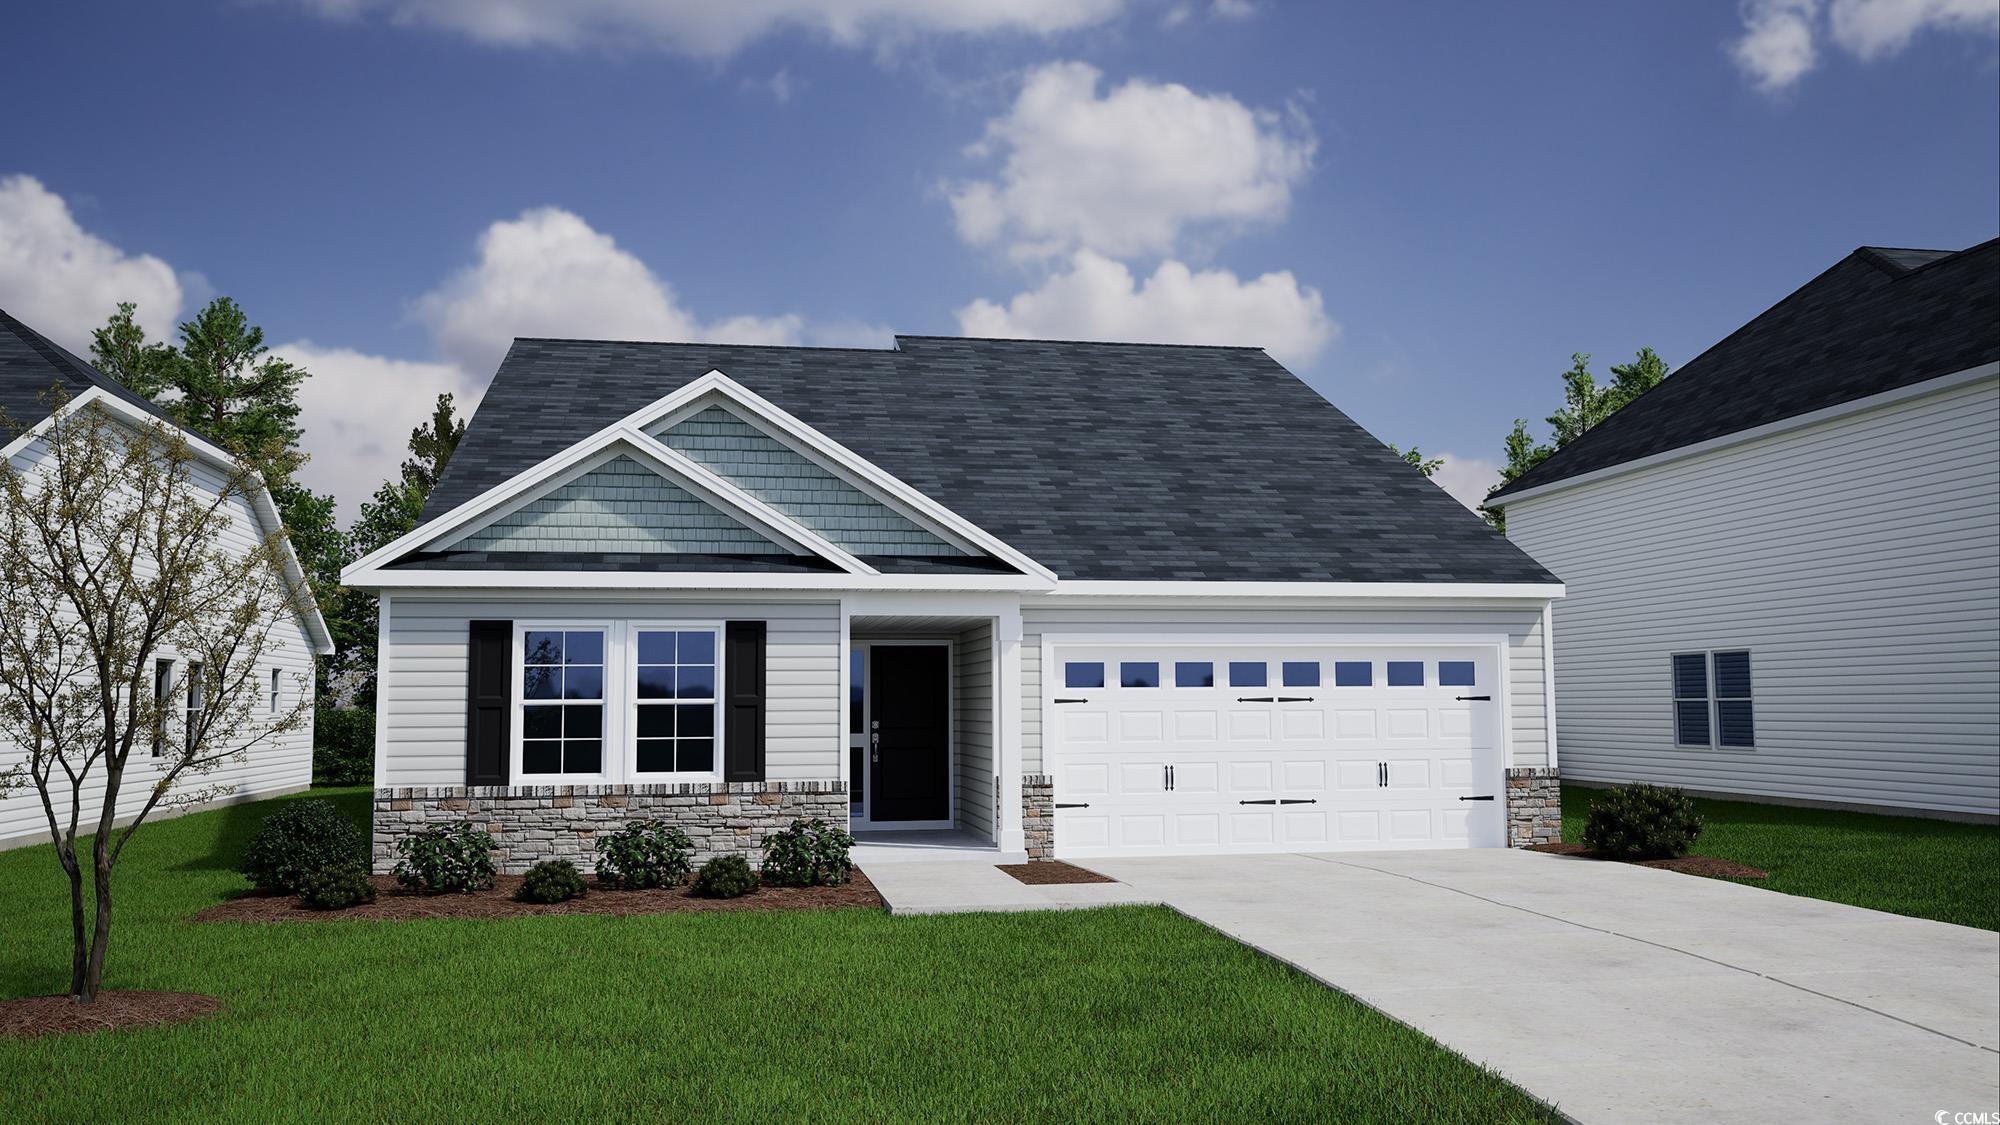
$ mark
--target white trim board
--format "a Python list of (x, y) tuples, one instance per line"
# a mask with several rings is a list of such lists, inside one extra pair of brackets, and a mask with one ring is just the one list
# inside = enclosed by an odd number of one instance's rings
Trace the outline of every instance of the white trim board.
[(1990, 363), (1805, 413), (1564, 478), (1498, 498), (1497, 507), (1504, 508), (1515, 503), (1693, 457), (1702, 454), (1950, 390), (1986, 379), (2000, 377), (2000, 362)]

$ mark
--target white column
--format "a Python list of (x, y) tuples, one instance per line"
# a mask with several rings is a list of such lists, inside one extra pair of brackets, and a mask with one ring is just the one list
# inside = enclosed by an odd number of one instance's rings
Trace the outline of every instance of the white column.
[(1022, 738), (1022, 672), (1021, 649), (1023, 630), (1020, 608), (1016, 605), (999, 614), (995, 619), (996, 677), (995, 752), (999, 791), (998, 845), (1002, 851), (1019, 852), (1026, 850), (1021, 818)]

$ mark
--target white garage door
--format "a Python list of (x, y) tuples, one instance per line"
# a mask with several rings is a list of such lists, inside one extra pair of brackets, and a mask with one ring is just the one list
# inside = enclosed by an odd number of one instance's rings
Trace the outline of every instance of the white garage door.
[(1504, 781), (1500, 758), (1500, 694), (1495, 646), (1361, 646), (1286, 642), (1269, 644), (1057, 645), (1045, 677), (1045, 749), (1055, 781), (1057, 854), (1065, 856), (1500, 846), (1504, 841)]

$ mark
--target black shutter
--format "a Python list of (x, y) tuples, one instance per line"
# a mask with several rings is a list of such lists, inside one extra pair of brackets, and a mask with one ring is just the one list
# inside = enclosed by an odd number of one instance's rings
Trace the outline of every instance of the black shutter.
[(725, 723), (724, 780), (732, 782), (765, 780), (765, 711), (767, 623), (763, 621), (731, 621), (726, 624), (725, 685), (728, 707)]
[(466, 777), (468, 785), (507, 785), (509, 777), (512, 658), (512, 621), (470, 621), (468, 642)]

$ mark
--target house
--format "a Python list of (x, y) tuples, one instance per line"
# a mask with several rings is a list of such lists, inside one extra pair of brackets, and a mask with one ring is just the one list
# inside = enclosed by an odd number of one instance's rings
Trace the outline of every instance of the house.
[[(39, 435), (51, 421), (53, 389), (68, 397), (67, 410), (96, 407), (129, 426), (172, 421), (155, 406), (0, 309), (0, 409), (22, 432), (0, 434), (6, 448), (0, 452), (17, 470), (42, 471), (47, 448)], [(225, 789), (223, 796), (198, 804), (155, 808), (155, 817), (220, 803), (253, 800), (304, 790), (311, 782), (312, 736), (309, 721), (302, 730), (280, 734), (245, 755), (199, 775), (199, 787)], [(332, 640), (316, 609), (281, 626), (277, 642), (265, 654), (274, 691), (273, 708), (299, 704), (282, 696), (314, 681), (314, 657), (332, 652)], [(35, 788), (0, 791), (0, 849), (49, 841), (48, 822)], [(250, 498), (235, 497), (230, 505), (233, 528), (222, 541), (226, 548), (247, 553), (281, 524), (268, 492), (260, 490)], [(182, 700), (177, 710), (202, 706), (200, 679), (189, 674), (191, 662), (164, 651), (155, 662), (155, 689), (162, 700)], [(117, 815), (121, 823), (145, 804), (149, 791), (166, 771), (158, 750), (148, 756), (135, 749), (126, 769)], [(212, 496), (219, 494), (233, 464), (229, 455), (197, 435), (182, 431), (195, 455), (192, 479)], [(84, 786), (82, 816), (93, 827), (101, 811), (101, 770)], [(27, 760), (26, 750), (0, 740), (0, 775)], [(305, 576), (287, 550), (286, 565), (292, 582), (304, 584)]]
[(467, 817), (494, 827), (509, 869), (549, 856), (588, 859), (594, 834), (631, 817), (679, 821), (705, 853), (755, 852), (769, 829), (811, 815), (866, 833), (926, 829), (1033, 857), (1504, 845), (1553, 835), (1555, 763), (1548, 737), (1548, 611), (1563, 586), (1259, 349), (902, 337), (888, 350), (516, 340), (415, 530), (350, 567), (345, 581), (380, 593), (379, 731), (374, 816), (377, 866), (413, 828)]
[(1504, 509), (1509, 537), (1564, 577), (1569, 595), (1555, 610), (1560, 739), (1566, 779), (1592, 783), (1655, 782), (1725, 796), (1992, 820), (2000, 810), (2000, 362), (2000, 239), (1959, 251), (1859, 248), (1489, 500)]

